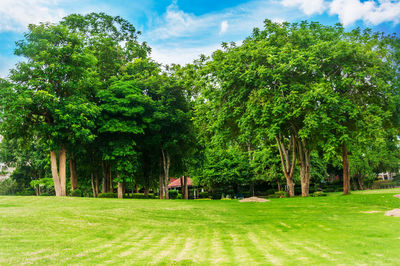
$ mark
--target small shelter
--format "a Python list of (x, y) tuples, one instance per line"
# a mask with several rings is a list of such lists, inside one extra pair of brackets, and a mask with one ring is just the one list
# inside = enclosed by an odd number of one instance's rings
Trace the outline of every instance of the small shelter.
[[(170, 180), (170, 184), (168, 185), (168, 189), (175, 189), (180, 188), (184, 185), (182, 184), (181, 183), (181, 179), (183, 183), (183, 178), (171, 178)], [(190, 177), (187, 177), (187, 184), (188, 188), (193, 187), (193, 184)]]

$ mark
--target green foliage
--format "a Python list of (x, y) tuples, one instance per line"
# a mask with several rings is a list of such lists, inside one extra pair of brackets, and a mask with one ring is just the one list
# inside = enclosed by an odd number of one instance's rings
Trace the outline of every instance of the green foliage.
[(116, 193), (109, 192), (111, 193), (100, 193), (98, 194), (98, 198), (117, 198), (118, 196), (118, 194)]
[(219, 200), (222, 199), (223, 195), (223, 192), (217, 191), (215, 191), (211, 193), (211, 199), (215, 200)]
[(199, 198), (209, 198), (209, 193), (205, 191), (206, 192), (199, 192)]
[(321, 191), (317, 191), (313, 193), (310, 195), (313, 197), (323, 197), (327, 196), (327, 194)]
[(177, 199), (179, 194), (180, 193), (176, 190), (170, 190), (169, 193), (169, 198), (172, 199)]
[(76, 190), (71, 191), (70, 195), (73, 197), (82, 197), (83, 195), (82, 191), (78, 189), (74, 189)]
[(231, 147), (224, 149), (218, 147), (206, 149), (204, 153), (205, 157), (202, 168), (197, 172), (198, 176), (193, 177), (200, 185), (222, 189), (231, 186), (236, 186), (239, 184), (248, 183), (246, 182), (251, 175), (251, 171), (248, 158), (248, 154), (246, 152), (242, 152), (238, 147)]
[(376, 180), (378, 181), (374, 181), (371, 188), (374, 189), (385, 189), (397, 187), (399, 186), (399, 182), (394, 180)]
[(0, 195), (13, 195), (17, 192), (18, 188), (17, 182), (12, 178), (6, 178), (8, 179), (0, 180)]
[(271, 194), (266, 197), (270, 198), (285, 198), (289, 196), (289, 194), (287, 192), (283, 191), (277, 191), (275, 192), (273, 193), (275, 194)]
[(124, 198), (142, 199), (156, 199), (159, 198), (155, 195), (151, 193), (147, 194), (149, 195), (144, 195), (144, 193), (126, 193), (125, 195), (124, 193)]

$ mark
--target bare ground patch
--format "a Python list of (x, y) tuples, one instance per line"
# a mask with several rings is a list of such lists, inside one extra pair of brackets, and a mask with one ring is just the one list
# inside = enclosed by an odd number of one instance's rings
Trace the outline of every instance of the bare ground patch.
[(238, 201), (242, 202), (268, 202), (269, 200), (261, 198), (255, 197), (249, 197), (251, 198), (246, 198)]
[(400, 217), (400, 209), (394, 209), (390, 211), (387, 211), (385, 214), (385, 216), (387, 216)]

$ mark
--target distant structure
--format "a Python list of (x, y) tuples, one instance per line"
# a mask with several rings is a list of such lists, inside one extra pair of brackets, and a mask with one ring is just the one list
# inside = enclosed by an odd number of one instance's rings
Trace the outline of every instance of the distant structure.
[(385, 180), (392, 180), (395, 175), (396, 175), (396, 173), (386, 172), (384, 173), (379, 173), (378, 175), (378, 179)]

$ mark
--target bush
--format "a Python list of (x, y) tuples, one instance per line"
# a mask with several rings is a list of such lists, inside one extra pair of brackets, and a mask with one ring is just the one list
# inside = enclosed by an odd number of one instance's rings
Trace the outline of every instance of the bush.
[(182, 194), (178, 193), (177, 198), (178, 199), (182, 199)]
[(199, 198), (209, 198), (209, 193), (207, 192), (200, 192), (199, 194)]
[(0, 195), (14, 195), (16, 192), (18, 188), (18, 184), (17, 183), (14, 179), (10, 178), (8, 178), (1, 181), (0, 182)]
[(117, 195), (119, 194), (110, 192), (108, 193), (100, 193), (98, 194), (98, 198), (116, 198), (119, 196)]
[(82, 197), (83, 195), (81, 190), (77, 189), (74, 190), (70, 192), (72, 193), (70, 195), (73, 197)]
[(272, 195), (275, 194), (276, 190), (274, 189), (268, 189), (266, 192), (267, 197), (268, 195)]
[(130, 195), (125, 198), (141, 199), (153, 199), (158, 197), (153, 194), (154, 193), (149, 193), (148, 195), (144, 195), (144, 193), (136, 193), (132, 194), (128, 194)]
[(315, 197), (322, 197), (327, 196), (327, 194), (321, 191), (316, 191), (318, 192), (315, 192), (311, 194), (310, 195), (310, 196)]
[(178, 195), (179, 194), (177, 190), (170, 190), (169, 193), (169, 199), (177, 199)]
[(397, 182), (392, 180), (377, 180), (379, 181), (374, 181), (372, 185), (372, 189), (382, 189), (393, 188), (397, 186), (398, 186)]
[(245, 192), (243, 192), (241, 193), (244, 198), (248, 198), (251, 197), (251, 193), (247, 191)]
[(222, 197), (222, 192), (214, 192), (213, 194), (212, 192), (211, 198), (214, 200), (220, 200)]
[(17, 192), (16, 193), (17, 196), (32, 196), (36, 195), (35, 191), (31, 189), (24, 189), (23, 191)]
[(274, 194), (266, 196), (268, 197), (266, 198), (284, 198), (289, 196), (289, 194), (287, 192), (283, 191), (276, 191)]
[(46, 192), (42, 193), (41, 192), (40, 196), (52, 196), (48, 193), (44, 193)]

